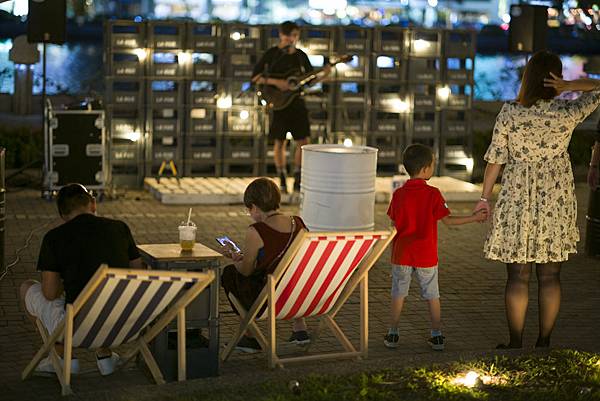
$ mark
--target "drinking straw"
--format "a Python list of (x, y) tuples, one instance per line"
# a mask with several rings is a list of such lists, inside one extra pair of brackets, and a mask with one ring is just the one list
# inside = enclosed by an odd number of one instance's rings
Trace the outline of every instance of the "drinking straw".
[(189, 227), (191, 219), (192, 208), (190, 207), (189, 209), (187, 222), (186, 225), (188, 225)]

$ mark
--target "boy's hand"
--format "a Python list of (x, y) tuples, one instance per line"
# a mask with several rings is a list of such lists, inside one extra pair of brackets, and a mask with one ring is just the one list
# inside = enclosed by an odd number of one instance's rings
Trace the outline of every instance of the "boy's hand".
[(475, 221), (481, 222), (486, 221), (488, 217), (488, 213), (487, 209), (480, 209), (478, 210), (477, 210), (471, 214), (475, 217)]

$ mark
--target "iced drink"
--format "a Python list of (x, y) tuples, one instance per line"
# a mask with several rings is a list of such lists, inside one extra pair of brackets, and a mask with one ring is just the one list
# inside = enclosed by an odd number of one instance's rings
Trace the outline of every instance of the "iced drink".
[(190, 251), (194, 248), (195, 242), (196, 232), (197, 228), (193, 225), (181, 225), (178, 227), (179, 231), (179, 235), (180, 245), (182, 249), (186, 251)]

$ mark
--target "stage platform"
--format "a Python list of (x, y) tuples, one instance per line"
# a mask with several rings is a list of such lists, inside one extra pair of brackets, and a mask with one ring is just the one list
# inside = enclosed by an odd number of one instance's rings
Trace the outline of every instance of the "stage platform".
[[(241, 204), (243, 200), (243, 193), (246, 187), (256, 177), (243, 177), (239, 178), (225, 177), (199, 177), (191, 178), (185, 177), (178, 180), (170, 177), (163, 177), (159, 181), (151, 176), (144, 179), (144, 186), (153, 196), (164, 204), (182, 205), (180, 204), (201, 205)], [(444, 176), (441, 177), (433, 177), (429, 180), (429, 184), (440, 189), (446, 200), (452, 202), (478, 202), (482, 187), (450, 177)], [(391, 197), (392, 189), (392, 177), (378, 177), (376, 183), (376, 203), (388, 203)], [(284, 194), (282, 198), (282, 203), (296, 203), (299, 199), (299, 194)], [(293, 179), (289, 179), (288, 188), (292, 188)]]

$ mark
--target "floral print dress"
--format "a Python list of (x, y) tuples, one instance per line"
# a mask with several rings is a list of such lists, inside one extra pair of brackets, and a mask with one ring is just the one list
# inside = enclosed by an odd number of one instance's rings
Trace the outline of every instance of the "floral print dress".
[(484, 245), (484, 254), (486, 258), (508, 263), (544, 263), (566, 261), (570, 253), (576, 253), (576, 244), (579, 239), (579, 233), (576, 224), (577, 213), (572, 170), (567, 150), (574, 128), (600, 105), (600, 89), (582, 94), (577, 100), (540, 100), (528, 108), (514, 102), (504, 104), (497, 118), (491, 143), (484, 157), (488, 163), (505, 164), (501, 189), (494, 209), (491, 227)]

